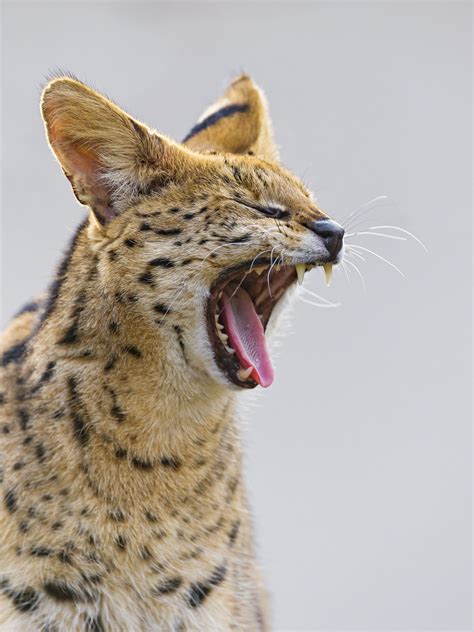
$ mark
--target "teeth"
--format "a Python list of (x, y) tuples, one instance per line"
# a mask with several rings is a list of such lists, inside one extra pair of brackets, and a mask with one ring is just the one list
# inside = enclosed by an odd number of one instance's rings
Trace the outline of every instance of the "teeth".
[(231, 354), (234, 354), (235, 352), (235, 350), (227, 345), (224, 344), (224, 346), (227, 352)]
[(323, 265), (325, 276), (325, 278), (327, 286), (331, 285), (330, 284), (331, 279), (332, 275), (333, 264), (329, 263)]
[(240, 368), (237, 372), (237, 374), (238, 378), (242, 381), (245, 381), (250, 375), (252, 373), (253, 367), (249, 367), (248, 369), (244, 369)]
[(227, 334), (223, 333), (219, 328), (217, 332), (220, 339), (224, 344), (227, 343), (228, 339), (228, 338)]
[(298, 280), (298, 284), (301, 285), (303, 284), (304, 277), (306, 265), (304, 264), (296, 264), (295, 267), (297, 275)]
[(255, 267), (254, 271), (257, 275), (261, 275), (265, 268), (264, 266), (261, 266), (256, 268)]

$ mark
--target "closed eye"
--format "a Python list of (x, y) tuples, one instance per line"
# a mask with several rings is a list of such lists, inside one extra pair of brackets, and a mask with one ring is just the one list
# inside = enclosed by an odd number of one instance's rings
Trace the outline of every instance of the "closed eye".
[(267, 205), (258, 205), (246, 202), (242, 202), (241, 200), (234, 200), (242, 205), (255, 210), (269, 217), (276, 219), (281, 219), (285, 218), (289, 216), (289, 211), (279, 206)]

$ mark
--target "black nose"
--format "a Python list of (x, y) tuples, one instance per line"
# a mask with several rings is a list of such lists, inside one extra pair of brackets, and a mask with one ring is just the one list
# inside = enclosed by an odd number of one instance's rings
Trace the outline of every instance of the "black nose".
[(334, 259), (342, 248), (344, 232), (344, 228), (336, 222), (332, 220), (320, 220), (312, 222), (308, 227), (319, 236), (323, 238), (326, 247), (329, 253), (331, 259)]

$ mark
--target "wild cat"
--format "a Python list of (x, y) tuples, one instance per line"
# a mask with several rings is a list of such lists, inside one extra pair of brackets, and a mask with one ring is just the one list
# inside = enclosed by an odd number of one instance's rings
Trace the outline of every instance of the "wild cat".
[(265, 596), (253, 551), (252, 528), (241, 475), (241, 453), (235, 407), (239, 390), (270, 386), (274, 375), (265, 335), (305, 270), (323, 265), (328, 276), (342, 257), (344, 229), (319, 209), (306, 187), (279, 164), (264, 96), (248, 76), (239, 77), (193, 128), (182, 143), (176, 143), (129, 116), (114, 104), (71, 76), (52, 79), (43, 92), (41, 107), (49, 143), (80, 203), (88, 207), (88, 216), (76, 231), (48, 293), (22, 309), (3, 335), (1, 395), (2, 501), (0, 512), (0, 625), (2, 630), (68, 632), (268, 630), (269, 624)]

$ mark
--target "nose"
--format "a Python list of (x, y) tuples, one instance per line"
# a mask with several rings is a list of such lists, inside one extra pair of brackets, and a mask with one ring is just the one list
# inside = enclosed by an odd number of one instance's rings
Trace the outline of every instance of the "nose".
[(320, 220), (312, 222), (308, 227), (315, 233), (322, 238), (329, 253), (331, 259), (335, 258), (342, 248), (344, 232), (344, 228), (334, 221), (329, 219), (327, 220)]

